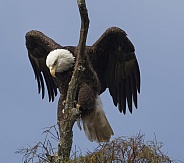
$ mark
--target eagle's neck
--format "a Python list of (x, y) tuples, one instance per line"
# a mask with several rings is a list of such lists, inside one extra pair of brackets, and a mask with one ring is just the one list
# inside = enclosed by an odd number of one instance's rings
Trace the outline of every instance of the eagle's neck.
[(75, 61), (75, 58), (71, 52), (65, 49), (57, 49), (55, 50), (50, 52), (47, 57), (46, 62), (47, 66), (50, 67), (56, 66), (56, 68), (55, 72), (62, 72), (67, 70), (74, 65)]

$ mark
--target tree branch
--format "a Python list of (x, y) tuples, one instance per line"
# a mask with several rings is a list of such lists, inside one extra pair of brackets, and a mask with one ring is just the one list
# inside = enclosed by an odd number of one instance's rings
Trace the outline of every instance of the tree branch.
[(66, 99), (65, 108), (66, 109), (58, 111), (58, 113), (63, 115), (58, 115), (58, 123), (60, 134), (60, 139), (58, 145), (58, 156), (55, 160), (54, 162), (58, 162), (58, 163), (66, 161), (69, 159), (73, 140), (73, 133), (72, 129), (74, 124), (78, 117), (79, 117), (80, 113), (79, 109), (75, 108), (74, 107), (74, 102), (76, 98), (77, 91), (80, 78), (85, 70), (85, 52), (86, 40), (89, 26), (89, 22), (87, 10), (85, 2), (85, 0), (79, 0), (77, 1), (81, 19), (81, 26), (79, 43), (77, 47), (77, 57), (75, 66), (74, 70), (69, 86)]

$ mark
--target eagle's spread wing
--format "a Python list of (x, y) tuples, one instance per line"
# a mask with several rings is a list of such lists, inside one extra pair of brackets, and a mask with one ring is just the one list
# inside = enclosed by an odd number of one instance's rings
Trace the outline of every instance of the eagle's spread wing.
[(118, 107), (120, 112), (126, 113), (126, 99), (127, 101), (129, 110), (132, 114), (132, 97), (136, 108), (137, 108), (137, 91), (140, 92), (140, 74), (139, 67), (134, 51), (134, 46), (126, 36), (125, 32), (119, 28), (115, 27), (111, 27), (105, 31), (103, 35), (94, 43), (93, 47), (96, 51), (94, 58), (96, 58), (96, 65), (94, 65), (100, 80), (101, 84), (101, 93), (107, 88), (109, 88), (109, 91), (113, 99), (114, 105)]
[(36, 81), (37, 79), (38, 87), (39, 94), (42, 90), (42, 98), (44, 98), (45, 94), (44, 79), (46, 84), (47, 87), (49, 99), (49, 101), (54, 100), (54, 98), (57, 94), (57, 87), (51, 75), (49, 70), (46, 65), (46, 58), (50, 51), (54, 50), (55, 49), (60, 48), (62, 47), (51, 39), (46, 36), (42, 33), (38, 31), (33, 30), (29, 32), (28, 32), (25, 37), (26, 37), (26, 45), (28, 52), (28, 56), (33, 69), (34, 71)]

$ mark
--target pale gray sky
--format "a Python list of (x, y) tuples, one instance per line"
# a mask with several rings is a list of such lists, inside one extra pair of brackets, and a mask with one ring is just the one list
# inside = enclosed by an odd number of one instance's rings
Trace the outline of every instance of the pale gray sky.
[[(142, 0), (117, 0), (112, 2), (112, 0), (103, 0), (99, 1), (87, 1), (90, 21), (90, 26), (87, 43), (90, 45), (94, 43), (109, 26), (117, 26), (125, 30), (129, 38), (135, 46), (137, 56), (141, 71), (141, 95), (138, 97), (139, 101), (139, 110), (133, 110), (133, 114), (124, 115), (119, 113), (117, 108), (113, 106), (111, 98), (107, 92), (102, 95), (105, 112), (110, 122), (115, 134), (114, 138), (120, 136), (131, 136), (136, 134), (141, 130), (146, 136), (146, 140), (153, 140), (155, 133), (158, 141), (162, 141), (165, 144), (162, 150), (170, 156), (176, 159), (184, 161), (183, 139), (184, 137), (184, 75), (183, 71), (184, 67), (183, 60), (184, 62), (184, 12), (183, 8), (184, 4), (184, 0), (156, 0), (152, 1)], [(48, 99), (41, 100), (41, 96), (37, 94), (37, 86), (31, 66), (28, 60), (27, 53), (25, 46), (25, 33), (33, 29), (41, 31), (62, 45), (77, 45), (78, 41), (80, 26), (80, 19), (76, 2), (77, 1), (71, 0), (64, 1), (60, 0), (51, 1), (47, 0), (32, 1), (18, 0), (1, 0), (0, 5), (0, 17), (1, 67), (0, 71), (1, 77), (0, 92), (0, 127), (1, 131), (0, 138), (0, 158), (1, 162), (21, 162), (22, 156), (14, 153), (16, 149), (22, 146), (32, 145), (43, 138), (42, 133), (44, 128), (52, 125), (56, 123), (56, 114), (57, 100), (53, 103), (48, 103)], [(92, 150), (98, 144), (89, 142), (81, 131), (75, 125), (74, 130), (74, 145), (81, 148), (82, 151)]]

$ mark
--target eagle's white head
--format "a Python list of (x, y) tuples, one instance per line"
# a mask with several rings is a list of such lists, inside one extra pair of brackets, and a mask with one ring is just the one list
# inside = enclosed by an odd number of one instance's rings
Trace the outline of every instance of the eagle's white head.
[(51, 51), (48, 55), (46, 59), (46, 64), (47, 66), (50, 70), (51, 75), (54, 77), (55, 77), (55, 72), (62, 72), (67, 70), (71, 67), (72, 67), (75, 61), (75, 58), (71, 52), (65, 49), (57, 49), (52, 51)]

